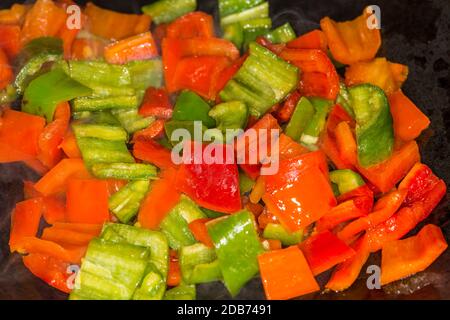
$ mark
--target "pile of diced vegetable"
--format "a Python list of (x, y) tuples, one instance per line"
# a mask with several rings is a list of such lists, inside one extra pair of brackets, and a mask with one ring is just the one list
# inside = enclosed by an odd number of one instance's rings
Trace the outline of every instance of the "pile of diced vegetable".
[[(382, 250), (381, 281), (382, 286), (427, 269), (448, 247), (440, 228), (429, 223), (417, 235), (401, 239), (427, 217), (446, 194), (446, 184), (421, 162), (416, 138), (429, 126), (429, 120), (400, 89), (408, 74), (408, 67), (376, 56), (381, 44), (380, 30), (367, 28), (368, 10), (352, 21), (336, 22), (325, 16), (317, 29), (298, 36), (289, 23), (273, 27), (267, 0), (218, 0), (220, 33), (216, 33), (213, 16), (196, 10), (196, 0), (159, 0), (143, 7), (142, 14), (117, 13), (88, 3), (79, 20), (81, 28), (72, 28), (66, 22), (72, 18), (72, 0), (38, 0), (32, 5), (16, 4), (0, 13), (0, 163), (22, 161), (43, 176), (37, 181), (24, 181), (24, 201), (18, 202), (11, 216), (10, 250), (22, 255), (25, 266), (36, 276), (75, 299), (195, 299), (196, 284), (221, 281), (234, 298), (248, 281), (260, 274), (267, 299), (289, 299), (321, 290), (314, 276), (335, 268), (324, 288), (336, 291), (346, 290), (354, 283), (371, 253)], [(197, 163), (192, 158), (179, 165), (172, 162), (171, 150), (179, 141), (171, 134), (182, 127), (195, 136), (188, 146), (203, 150), (209, 146), (195, 138), (196, 121), (201, 121), (200, 132), (226, 151), (232, 147), (227, 131), (252, 129), (259, 133), (280, 129), (278, 155), (270, 157), (280, 168), (275, 174), (261, 175), (269, 160), (259, 153), (254, 163), (246, 158), (228, 163)], [(261, 147), (267, 140), (256, 138), (256, 145)]]

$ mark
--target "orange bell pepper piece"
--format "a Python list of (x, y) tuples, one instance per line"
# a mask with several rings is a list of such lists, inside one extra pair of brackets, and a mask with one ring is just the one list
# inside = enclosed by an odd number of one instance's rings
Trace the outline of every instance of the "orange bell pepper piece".
[(317, 221), (316, 226), (317, 231), (319, 232), (327, 230), (331, 230), (343, 222), (362, 217), (368, 213), (363, 209), (359, 207), (355, 204), (355, 200), (351, 199), (341, 203), (334, 207), (327, 213), (321, 218)]
[(43, 202), (41, 197), (23, 201), (17, 203), (15, 208), (11, 216), (11, 229), (9, 243), (11, 253), (19, 249), (19, 244), (22, 239), (26, 237), (34, 237), (38, 231), (40, 221), (42, 214), (43, 206)]
[(67, 223), (55, 222), (52, 226), (52, 228), (60, 230), (64, 230), (73, 231), (79, 233), (81, 233), (93, 235), (98, 235), (101, 233), (103, 226), (102, 224), (87, 224), (71, 223)]
[(381, 284), (384, 285), (411, 275), (424, 270), (429, 266), (447, 249), (448, 245), (444, 237), (440, 228), (434, 225), (430, 224), (423, 227), (417, 235), (403, 240), (398, 240), (387, 243), (382, 250), (381, 273)]
[(3, 49), (10, 60), (14, 59), (20, 51), (21, 47), (20, 34), (21, 36), (21, 30), (20, 26), (16, 25), (0, 25), (0, 48)]
[(355, 251), (329, 231), (324, 231), (308, 238), (298, 245), (304, 254), (313, 274), (317, 275), (350, 258), (355, 255)]
[(0, 10), (0, 24), (9, 25), (21, 25), (28, 10), (30, 6), (29, 5), (17, 4), (13, 4), (10, 9), (8, 9)]
[(59, 244), (65, 245), (80, 246), (87, 246), (91, 240), (99, 235), (100, 231), (96, 233), (86, 233), (58, 227), (50, 227), (44, 229), (41, 239), (55, 242)]
[(170, 101), (167, 91), (163, 89), (150, 87), (146, 91), (142, 104), (139, 109), (139, 114), (146, 117), (153, 116), (159, 119), (169, 119), (172, 117), (173, 107)]
[(319, 49), (325, 52), (327, 51), (327, 40), (324, 32), (320, 30), (313, 30), (313, 31), (306, 33), (295, 39), (287, 43), (287, 48), (308, 49)]
[[(350, 86), (365, 83), (371, 83), (383, 89), (387, 95), (389, 95), (400, 89), (408, 74), (408, 67), (400, 64), (396, 64), (394, 69), (390, 67), (394, 64), (383, 58), (377, 58), (368, 62), (359, 62), (347, 67), (345, 75), (345, 81), (346, 85)], [(392, 71), (393, 70), (401, 73), (399, 75), (395, 75)]]
[(393, 121), (394, 131), (395, 137), (403, 141), (408, 141), (416, 139), (420, 134), (424, 130), (429, 127), (430, 121), (429, 119), (400, 89), (389, 96), (389, 103)]
[(63, 159), (53, 168), (36, 183), (35, 186), (36, 190), (45, 196), (62, 193), (66, 191), (68, 180), (73, 178), (76, 179), (87, 179), (91, 177), (90, 173), (88, 172), (82, 159)]
[(280, 240), (274, 239), (265, 239), (263, 240), (267, 242), (269, 249), (269, 251), (272, 251), (282, 249), (282, 244)]
[[(43, 117), (32, 115), (22, 112), (11, 110), (5, 110), (2, 117), (0, 119), (0, 145), (4, 145), (5, 147), (0, 148), (0, 162), (20, 161), (25, 159), (34, 158), (38, 153), (38, 139), (44, 129), (46, 121)], [(16, 151), (18, 155), (22, 155), (23, 158), (14, 159)], [(14, 150), (12, 154), (8, 154), (9, 150)]]
[(280, 134), (279, 141), (279, 159), (281, 160), (293, 158), (304, 154), (309, 153), (309, 150), (288, 136), (284, 134)]
[(170, 168), (175, 166), (171, 158), (171, 151), (165, 148), (152, 140), (140, 140), (138, 139), (135, 143), (133, 147), (133, 154), (137, 159), (151, 163), (162, 169)]
[(69, 278), (72, 274), (68, 273), (68, 268), (70, 265), (70, 263), (64, 261), (53, 257), (48, 255), (36, 253), (32, 253), (22, 257), (23, 262), (25, 266), (32, 274), (41, 279), (49, 285), (65, 293), (70, 293), (71, 289), (69, 289), (68, 284)]
[(265, 229), (265, 228), (269, 223), (280, 224), (280, 223), (277, 217), (270, 212), (267, 208), (264, 208), (264, 209), (262, 212), (258, 217), (257, 222), (258, 220), (258, 225), (261, 230)]
[(169, 265), (167, 279), (167, 285), (170, 287), (175, 287), (179, 285), (182, 279), (179, 261), (177, 256), (177, 252), (172, 250), (171, 249), (170, 254)]
[[(153, 229), (157, 229), (168, 212), (179, 202), (180, 194), (176, 189), (175, 183), (177, 172), (175, 169), (169, 168), (162, 172), (160, 179), (153, 182), (151, 188), (141, 206), (138, 216), (138, 221), (143, 228)], [(160, 200), (164, 198), (164, 202)]]
[(383, 193), (390, 191), (409, 171), (416, 163), (420, 161), (420, 157), (418, 145), (415, 141), (410, 141), (394, 152), (390, 158), (379, 164), (367, 168), (357, 165), (357, 168), (360, 173), (373, 184)]
[(300, 92), (306, 96), (317, 96), (334, 101), (339, 92), (339, 77), (334, 66), (328, 57), (326, 53), (321, 50), (315, 49), (294, 49), (286, 48), (280, 53), (280, 57), (299, 67), (302, 73), (300, 84)]
[(427, 165), (420, 163), (416, 163), (412, 169), (408, 173), (399, 185), (399, 190), (406, 190), (407, 194), (405, 200), (405, 205), (410, 205), (415, 202), (424, 200), (424, 195), (434, 188), (434, 187), (440, 180), (432, 171)]
[(150, 29), (151, 21), (151, 17), (147, 15), (125, 14), (101, 8), (90, 2), (86, 4), (85, 13), (87, 15), (88, 19), (87, 29), (93, 34), (103, 38), (114, 40), (119, 40), (142, 33), (146, 32)]
[(61, 197), (55, 195), (43, 197), (43, 202), (44, 208), (43, 215), (46, 222), (50, 224), (53, 224), (57, 222), (64, 222), (66, 218), (66, 212), (65, 201)]
[(104, 57), (107, 62), (113, 64), (124, 64), (131, 61), (139, 60), (143, 60), (150, 59), (158, 55), (156, 44), (150, 31), (144, 33), (120, 40), (121, 41), (114, 42), (104, 48)]
[(258, 256), (258, 261), (262, 280), (266, 297), (269, 300), (281, 300), (293, 298), (320, 290), (320, 288), (314, 277), (302, 252), (296, 245), (285, 249), (277, 250), (264, 253)]
[(211, 38), (215, 36), (214, 31), (214, 24), (213, 17), (203, 12), (191, 12), (177, 19), (169, 24), (166, 29), (166, 37), (170, 38), (187, 39), (199, 37), (206, 38)]
[(399, 209), (403, 202), (407, 194), (406, 190), (395, 190), (384, 196), (378, 200), (374, 207), (374, 211), (368, 215), (351, 222), (347, 225), (337, 234), (340, 239), (347, 242), (359, 233), (364, 231), (381, 223), (387, 220)]
[(108, 188), (108, 184), (105, 180), (87, 179), (72, 179), (68, 181), (66, 197), (67, 201), (66, 208), (67, 206), (66, 218), (67, 222), (78, 223), (97, 224), (101, 224), (109, 220), (108, 197), (109, 199)]
[(267, 207), (280, 221), (287, 228), (293, 232), (303, 229), (312, 223), (318, 220), (327, 213), (330, 209), (336, 205), (336, 201), (326, 174), (328, 168), (321, 168), (324, 155), (320, 152), (310, 153), (294, 158), (280, 161), (279, 172), (275, 175), (265, 177), (266, 185), (266, 191), (263, 197), (263, 200)]
[(366, 8), (362, 15), (351, 21), (341, 22), (336, 22), (328, 17), (323, 18), (320, 22), (321, 28), (325, 34), (329, 48), (334, 59), (339, 62), (345, 64), (352, 64), (361, 61), (365, 61), (374, 58), (381, 45), (381, 39), (380, 30), (375, 28), (369, 29), (368, 24), (368, 20), (371, 14)]
[(81, 158), (81, 152), (78, 146), (74, 133), (70, 130), (68, 130), (65, 135), (59, 147), (63, 150), (64, 154), (69, 158)]
[(209, 235), (207, 230), (206, 225), (207, 222), (212, 220), (213, 219), (206, 218), (204, 219), (198, 219), (191, 222), (188, 226), (193, 235), (196, 240), (211, 248), (215, 247)]
[(39, 152), (37, 157), (43, 164), (49, 168), (53, 167), (62, 159), (62, 151), (59, 146), (60, 146), (69, 127), (70, 118), (71, 114), (70, 110), (70, 106), (66, 101), (57, 106), (54, 117), (54, 120), (45, 127), (38, 140)]
[(351, 286), (356, 280), (362, 268), (366, 262), (369, 257), (370, 253), (368, 247), (368, 243), (367, 239), (364, 235), (356, 241), (351, 247), (355, 250), (355, 254), (353, 257), (346, 259), (343, 263), (338, 264), (332, 275), (330, 279), (327, 283), (325, 287), (336, 292), (345, 290)]
[(104, 48), (106, 45), (105, 41), (97, 39), (83, 39), (75, 39), (72, 45), (71, 50), (71, 59), (76, 60), (95, 60), (103, 56)]
[(13, 78), (13, 72), (11, 67), (9, 64), (8, 58), (4, 50), (0, 47), (0, 90), (4, 89), (12, 82)]
[(357, 143), (349, 124), (345, 121), (338, 123), (335, 129), (334, 133), (335, 135), (337, 148), (341, 157), (344, 161), (350, 163), (353, 167), (357, 162)]
[(252, 188), (252, 189), (249, 195), (249, 199), (251, 203), (255, 204), (259, 203), (263, 196), (266, 190), (265, 183), (265, 176), (259, 176), (256, 180), (256, 182)]
[(420, 222), (427, 218), (432, 211), (439, 203), (446, 193), (447, 188), (444, 181), (440, 180), (431, 190), (424, 194), (422, 200), (415, 202), (408, 206), (403, 207), (399, 211), (386, 221), (367, 231), (371, 252), (375, 252), (381, 249), (388, 242), (400, 239), (416, 226)]
[(25, 44), (34, 39), (41, 37), (51, 36), (56, 36), (59, 31), (66, 22), (66, 13), (63, 8), (59, 7), (51, 0), (37, 0), (35, 4), (31, 8), (26, 15), (24, 25), (23, 23), (21, 38), (22, 44)]

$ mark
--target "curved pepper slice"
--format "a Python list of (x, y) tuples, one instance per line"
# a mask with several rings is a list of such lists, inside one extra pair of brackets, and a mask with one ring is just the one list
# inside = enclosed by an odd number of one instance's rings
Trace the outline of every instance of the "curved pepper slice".
[(109, 45), (104, 48), (104, 57), (107, 62), (113, 64), (124, 64), (131, 61), (139, 60), (143, 60), (152, 58), (158, 55), (157, 47), (150, 31), (144, 33), (127, 38), (113, 43)]
[(416, 163), (399, 185), (399, 190), (407, 190), (407, 194), (405, 200), (405, 204), (409, 205), (417, 201), (421, 201), (425, 199), (425, 195), (439, 182), (439, 179), (432, 171), (427, 165), (420, 163)]
[(360, 164), (364, 167), (368, 167), (377, 164), (390, 157), (393, 151), (394, 141), (392, 119), (387, 98), (383, 91), (378, 87), (368, 84), (363, 84), (349, 88), (349, 93), (352, 99), (356, 120), (356, 132), (358, 151), (358, 157)]
[(181, 17), (170, 23), (167, 27), (166, 32), (166, 37), (171, 38), (186, 39), (199, 37), (208, 38), (214, 37), (214, 24), (212, 16), (207, 14), (203, 12), (193, 12), (185, 15)]

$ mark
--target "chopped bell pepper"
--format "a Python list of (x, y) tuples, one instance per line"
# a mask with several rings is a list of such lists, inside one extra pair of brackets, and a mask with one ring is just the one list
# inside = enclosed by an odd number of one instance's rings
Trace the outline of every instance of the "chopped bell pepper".
[(400, 90), (390, 94), (388, 98), (391, 112), (393, 119), (394, 133), (395, 137), (403, 141), (408, 141), (416, 139), (420, 134), (424, 130), (429, 126), (430, 122), (429, 118)]
[(233, 297), (236, 296), (244, 285), (258, 273), (258, 262), (257, 257), (263, 250), (257, 234), (252, 214), (246, 211), (241, 211), (225, 218), (209, 222), (207, 225), (208, 231), (215, 246), (220, 268), (225, 285)]
[(343, 170), (337, 170), (330, 172), (330, 181), (338, 185), (339, 193), (344, 194), (364, 185), (365, 183), (359, 174), (349, 169)]
[(313, 96), (320, 97), (331, 100), (335, 100), (339, 92), (339, 77), (335, 68), (325, 52), (317, 49), (300, 49), (286, 48), (280, 53), (280, 57), (292, 63), (298, 67), (302, 73), (300, 85), (300, 92), (307, 96)]
[(220, 9), (220, 6), (225, 7), (219, 4), (219, 9), (221, 12), (220, 16), (221, 16), (220, 22), (222, 27), (235, 23), (240, 22), (244, 22), (249, 20), (261, 18), (265, 18), (269, 16), (269, 3), (266, 1), (254, 1), (250, 2), (246, 1), (246, 4), (242, 3), (230, 6), (226, 5), (231, 9)]
[(153, 116), (160, 119), (171, 119), (173, 111), (173, 107), (170, 101), (168, 94), (166, 91), (167, 90), (150, 87), (146, 91), (143, 101), (139, 109), (139, 113), (143, 116)]
[(106, 181), (90, 179), (89, 180), (73, 179), (68, 181), (67, 190), (67, 207), (66, 218), (68, 222), (77, 223), (82, 223), (99, 224), (110, 220), (108, 208), (108, 187)]
[(181, 92), (177, 99), (173, 112), (172, 119), (182, 121), (202, 121), (202, 124), (209, 128), (214, 127), (215, 125), (215, 120), (207, 114), (211, 109), (207, 102), (205, 101), (199, 96), (194, 92), (185, 90)]
[(255, 184), (255, 182), (253, 179), (243, 172), (239, 172), (239, 182), (241, 195), (243, 195), (249, 193), (252, 189)]
[(177, 19), (168, 25), (166, 31), (166, 37), (173, 38), (186, 39), (200, 37), (205, 38), (209, 38), (214, 37), (214, 25), (212, 16), (203, 12), (198, 11), (196, 12), (189, 13)]
[(101, 179), (113, 179), (136, 180), (155, 179), (157, 176), (157, 169), (153, 165), (137, 163), (98, 163), (93, 165), (91, 169), (93, 174), (93, 175)]
[(8, 57), (11, 61), (15, 58), (20, 51), (21, 47), (20, 36), (21, 28), (17, 25), (4, 25), (0, 23), (0, 48), (2, 48)]
[(149, 180), (138, 180), (136, 181), (132, 181), (111, 196), (108, 201), (109, 210), (114, 213), (117, 218), (123, 223), (128, 223), (137, 213), (139, 209), (141, 201), (143, 200), (148, 190), (149, 186)]
[(381, 275), (381, 284), (384, 285), (411, 275), (424, 270), (429, 266), (447, 249), (448, 245), (444, 237), (440, 228), (434, 225), (430, 224), (423, 227), (416, 236), (413, 236), (406, 239), (389, 242), (382, 248)]
[(288, 246), (295, 245), (301, 242), (303, 238), (303, 232), (302, 230), (294, 232), (290, 232), (285, 229), (281, 224), (270, 223), (265, 226), (263, 233), (263, 236), (265, 239), (280, 240), (283, 246)]
[(306, 129), (313, 118), (315, 113), (315, 108), (306, 97), (301, 97), (297, 104), (287, 125), (285, 129), (285, 134), (294, 140), (299, 141), (305, 129)]
[(180, 251), (180, 265), (183, 279), (185, 283), (190, 284), (205, 283), (215, 281), (221, 279), (221, 273), (215, 250), (202, 244), (199, 243), (189, 246), (182, 247)]
[(289, 231), (297, 231), (303, 229), (323, 216), (337, 203), (328, 180), (328, 170), (326, 162), (321, 152), (315, 152), (289, 159), (280, 161), (279, 168), (279, 172), (275, 175), (265, 177), (266, 191), (263, 197), (264, 202), (268, 208), (280, 221)]
[(358, 150), (358, 158), (359, 162), (362, 167), (369, 167), (377, 164), (389, 158), (393, 151), (394, 141), (392, 120), (386, 95), (380, 88), (369, 84), (363, 84), (349, 88), (349, 92), (353, 102), (353, 107), (355, 114), (357, 126), (356, 127), (356, 134)]
[(52, 241), (59, 244), (66, 246), (87, 246), (92, 239), (96, 237), (100, 234), (100, 229), (95, 233), (88, 233), (71, 230), (63, 228), (53, 227), (49, 227), (44, 229), (41, 238), (43, 240)]
[(11, 216), (11, 229), (9, 241), (10, 251), (15, 252), (18, 248), (18, 244), (23, 238), (28, 237), (33, 237), (37, 234), (42, 213), (43, 209), (43, 199), (39, 197), (27, 200), (17, 203), (15, 208)]
[(215, 106), (208, 112), (209, 116), (215, 120), (217, 128), (221, 130), (223, 134), (227, 134), (227, 130), (231, 130), (242, 129), (246, 126), (248, 118), (248, 108), (243, 102), (239, 101), (229, 101), (231, 102), (222, 103)]
[(139, 102), (137, 96), (132, 95), (130, 96), (104, 97), (84, 97), (75, 99), (73, 103), (73, 112), (88, 111), (97, 111), (113, 109), (137, 109)]
[(64, 101), (68, 101), (81, 96), (86, 96), (90, 94), (91, 90), (80, 83), (70, 78), (61, 69), (56, 69), (37, 78), (31, 82), (25, 91), (24, 96), (24, 102), (22, 108), (23, 111), (38, 115), (45, 116), (48, 122), (52, 121), (56, 107), (60, 103)]
[(265, 1), (263, 0), (250, 0), (246, 1), (236, 0), (220, 0), (218, 1), (219, 7), (219, 14), (221, 18), (237, 13), (242, 12), (246, 10), (257, 6), (263, 2)]
[(325, 128), (327, 116), (331, 109), (331, 102), (327, 100), (319, 98), (310, 98), (309, 100), (315, 110), (314, 114), (304, 129), (301, 136), (300, 141), (307, 145), (315, 145), (319, 141), (319, 137), (324, 128)]
[(298, 247), (293, 246), (285, 249), (272, 251), (264, 253), (258, 256), (259, 267), (266, 297), (270, 300), (275, 300), (288, 299), (314, 292), (320, 290), (320, 288), (314, 277), (302, 252)]
[(183, 284), (178, 286), (167, 291), (164, 296), (163, 300), (195, 300), (196, 298), (196, 289), (194, 285), (183, 285)]
[(287, 43), (290, 42), (296, 38), (296, 35), (290, 23), (286, 23), (265, 34), (264, 37), (268, 39), (271, 42), (275, 44), (283, 43)]
[(171, 159), (171, 154), (170, 150), (165, 148), (157, 143), (151, 140), (147, 140), (145, 141), (141, 140), (137, 140), (133, 147), (133, 154), (136, 158), (150, 163), (162, 169), (166, 169), (175, 166)]
[[(176, 185), (178, 190), (186, 194), (202, 207), (224, 213), (233, 213), (241, 209), (241, 200), (239, 188), (239, 176), (237, 164), (220, 164), (216, 163), (210, 164), (195, 164), (192, 156), (189, 164), (185, 163), (181, 165), (178, 172)], [(230, 145), (223, 145), (223, 154), (231, 154)], [(193, 142), (193, 145), (198, 142)]]
[(141, 8), (143, 12), (151, 17), (156, 24), (167, 23), (172, 21), (190, 12), (195, 10), (197, 5), (196, 0), (159, 0), (155, 2), (147, 5), (146, 5)]
[(329, 231), (325, 231), (307, 238), (306, 240), (299, 244), (299, 246), (306, 258), (313, 274), (317, 275), (350, 258), (355, 255), (355, 251)]
[(74, 134), (72, 130), (68, 130), (70, 131), (67, 131), (60, 145), (59, 146), (67, 157), (70, 158), (81, 158), (81, 151), (80, 151)]
[(131, 134), (136, 132), (147, 128), (152, 125), (155, 121), (155, 117), (144, 117), (139, 114), (137, 109), (119, 109), (117, 110), (111, 110), (111, 112), (118, 120), (122, 126), (127, 132)]
[(262, 116), (268, 109), (285, 98), (289, 93), (293, 91), (298, 81), (298, 69), (279, 58), (273, 53), (267, 49), (255, 43), (250, 43), (250, 54), (239, 70), (220, 93), (220, 98), (224, 101), (240, 100), (247, 104), (249, 108), (250, 114), (258, 118)]
[(104, 56), (105, 60), (109, 63), (116, 64), (124, 64), (131, 61), (139, 60), (143, 60), (152, 58), (158, 55), (157, 48), (151, 33), (150, 31), (144, 33), (127, 38), (111, 44), (105, 47), (104, 52)]
[(147, 266), (144, 277), (140, 285), (136, 290), (133, 295), (133, 300), (161, 300), (164, 296), (166, 289), (166, 283), (163, 278), (160, 272), (150, 265), (151, 266)]
[(376, 54), (381, 45), (381, 41), (380, 30), (376, 28), (369, 29), (368, 24), (368, 20), (371, 14), (366, 7), (362, 15), (351, 21), (341, 22), (336, 22), (328, 17), (323, 18), (320, 22), (321, 28), (325, 35), (331, 52), (335, 60), (344, 64), (352, 64), (356, 62), (370, 60), (375, 57)]
[(98, 7), (93, 2), (87, 3), (84, 13), (88, 16), (88, 20), (87, 29), (93, 34), (103, 38), (118, 40), (148, 31), (150, 28), (151, 18), (147, 15), (126, 14), (105, 9)]
[(8, 58), (4, 50), (0, 47), (0, 90), (2, 90), (6, 88), (13, 80), (14, 75), (11, 67), (9, 64)]
[(393, 70), (391, 68), (392, 63), (383, 58), (377, 58), (369, 62), (360, 62), (353, 64), (346, 69), (345, 80), (346, 85), (351, 86), (364, 83), (369, 83), (380, 87), (388, 96), (400, 89), (408, 74), (408, 67), (403, 65), (398, 65), (399, 67), (400, 75), (393, 74), (393, 71), (397, 71), (397, 68)]
[(188, 226), (193, 235), (196, 240), (202, 243), (206, 246), (211, 248), (214, 247), (214, 246), (210, 237), (207, 230), (206, 223), (210, 221), (212, 219), (208, 218), (200, 218), (202, 219), (197, 219), (190, 222)]
[(9, 25), (21, 25), (26, 14), (29, 8), (29, 6), (22, 4), (17, 4), (17, 3), (12, 5), (9, 9), (6, 9), (0, 10), (0, 24)]
[(429, 167), (421, 163), (416, 163), (408, 173), (403, 179), (399, 185), (398, 190), (406, 190), (407, 194), (404, 202), (406, 205), (410, 205), (417, 201), (421, 201), (426, 200), (425, 195), (438, 183), (440, 179), (433, 173)]
[(288, 42), (287, 45), (288, 48), (307, 49), (319, 49), (326, 53), (327, 47), (327, 40), (325, 34), (320, 30), (317, 29), (304, 34), (299, 37)]
[(367, 215), (369, 210), (367, 210), (362, 206), (358, 205), (357, 199), (351, 199), (343, 202), (334, 207), (327, 213), (321, 218), (317, 221), (316, 226), (317, 231), (320, 232), (327, 230), (332, 230), (340, 224), (340, 223), (362, 217), (365, 215)]
[(295, 91), (289, 95), (283, 103), (278, 110), (275, 111), (275, 116), (281, 124), (289, 121), (291, 118), (299, 101), (302, 96), (301, 95), (298, 91)]
[(66, 219), (66, 204), (65, 199), (57, 195), (49, 196), (43, 198), (43, 202), (44, 208), (43, 215), (44, 219), (48, 224), (52, 224), (60, 222), (64, 222)]
[(336, 127), (334, 133), (336, 141), (337, 148), (342, 159), (353, 166), (357, 165), (357, 143), (349, 124), (345, 121), (341, 121)]
[(341, 107), (345, 109), (345, 110), (351, 118), (354, 118), (354, 113), (351, 98), (346, 85), (342, 82), (340, 82), (340, 90), (338, 95), (336, 99), (336, 103), (340, 105)]

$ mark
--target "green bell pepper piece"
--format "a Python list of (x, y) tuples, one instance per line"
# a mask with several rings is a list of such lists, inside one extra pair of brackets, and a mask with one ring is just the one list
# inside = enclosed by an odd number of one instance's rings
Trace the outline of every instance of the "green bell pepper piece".
[(119, 121), (113, 116), (109, 110), (93, 112), (88, 111), (74, 112), (72, 114), (73, 119), (76, 120), (81, 120), (80, 122), (84, 124), (93, 124), (106, 125), (120, 127), (121, 125)]
[(17, 100), (18, 96), (19, 98), (17, 91), (15, 87), (11, 85), (8, 85), (4, 90), (0, 91), (0, 105), (3, 105), (12, 103)]
[(220, 22), (222, 27), (233, 23), (246, 21), (258, 18), (267, 18), (269, 15), (269, 2), (263, 2), (263, 3), (245, 10), (241, 11), (225, 16), (221, 16), (221, 20)]
[(237, 48), (241, 48), (244, 42), (244, 31), (240, 23), (239, 22), (227, 25), (223, 28), (223, 38), (230, 41), (234, 43)]
[(123, 223), (128, 223), (137, 213), (139, 209), (141, 201), (143, 200), (149, 188), (150, 184), (148, 180), (139, 180), (135, 181), (132, 181), (115, 193), (109, 198), (109, 210), (114, 213), (117, 218)]
[(208, 217), (206, 218), (214, 219), (225, 216), (227, 214), (222, 213), (212, 210), (205, 208), (201, 208), (202, 212)]
[(137, 246), (149, 248), (150, 250), (150, 254), (148, 261), (153, 264), (163, 277), (165, 279), (167, 278), (169, 258), (169, 248), (167, 238), (162, 232), (150, 230), (122, 224), (117, 224), (109, 223), (104, 225), (101, 236), (101, 238), (115, 243), (129, 243)]
[(221, 278), (221, 273), (214, 249), (208, 247), (200, 243), (194, 244), (194, 245), (182, 247), (179, 254), (180, 267), (183, 279), (185, 283), (190, 284), (205, 283), (220, 280)]
[(72, 106), (74, 112), (87, 111), (100, 111), (114, 109), (137, 109), (140, 101), (136, 95), (131, 96), (122, 96), (100, 97), (88, 97), (78, 98), (73, 101)]
[(354, 111), (353, 110), (352, 103), (350, 95), (346, 86), (343, 82), (340, 82), (340, 90), (336, 100), (336, 103), (343, 107), (348, 114), (353, 118), (355, 117)]
[(133, 296), (133, 300), (162, 300), (164, 296), (166, 289), (166, 282), (164, 278), (158, 270), (151, 264), (147, 265), (147, 270), (141, 284), (135, 291)]
[(132, 83), (130, 71), (125, 65), (115, 65), (100, 61), (82, 61), (70, 60), (67, 72), (70, 77), (79, 82), (89, 87), (91, 86), (122, 87), (131, 87), (131, 83)]
[(304, 131), (308, 125), (311, 121), (315, 113), (314, 107), (306, 97), (302, 97), (297, 104), (295, 109), (285, 129), (285, 134), (294, 140), (299, 141)]
[(202, 141), (203, 136), (204, 132), (208, 129), (203, 124), (201, 128), (200, 136), (198, 137), (195, 136), (195, 125), (194, 121), (186, 121), (172, 120), (167, 122), (166, 122), (164, 126), (166, 135), (169, 141), (172, 145), (175, 145), (181, 142), (174, 139), (172, 139), (172, 135), (175, 130), (180, 129), (185, 129), (189, 132), (191, 140), (195, 140)]
[(190, 230), (188, 224), (193, 221), (199, 219), (206, 218), (206, 216), (193, 201), (186, 196), (182, 195), (179, 202), (166, 216), (161, 223), (160, 227), (162, 232), (165, 234), (168, 239), (170, 248), (177, 250), (184, 246), (188, 246), (196, 243), (197, 242)]
[(244, 210), (230, 216), (219, 219), (211, 223), (207, 224), (208, 232), (214, 244), (225, 285), (233, 297), (237, 295), (242, 287), (252, 278), (257, 274), (259, 270), (257, 258), (259, 254), (264, 252), (258, 236), (252, 214)]
[(202, 121), (203, 125), (209, 128), (215, 127), (215, 120), (207, 114), (210, 110), (210, 105), (195, 93), (191, 91), (186, 90), (181, 92), (177, 99), (173, 112), (172, 120), (185, 121)]
[(99, 163), (122, 162), (134, 163), (134, 159), (131, 155), (124, 141), (111, 141), (95, 138), (91, 138), (79, 137), (75, 136), (82, 155), (82, 157), (88, 167), (92, 166), (94, 164)]
[(288, 246), (295, 245), (301, 242), (303, 238), (303, 231), (291, 232), (287, 230), (280, 224), (269, 223), (264, 229), (263, 234), (263, 238), (269, 239), (280, 240), (284, 246)]
[(246, 126), (248, 118), (248, 109), (244, 102), (237, 101), (229, 101), (231, 102), (222, 103), (215, 106), (209, 111), (209, 116), (213, 118), (216, 122), (217, 128), (221, 130), (223, 134), (226, 134), (227, 129), (233, 130), (236, 129), (242, 129)]
[(337, 185), (340, 194), (344, 194), (364, 185), (365, 183), (359, 174), (349, 169), (339, 170), (331, 171), (329, 175), (331, 182)]
[(45, 116), (48, 122), (52, 121), (55, 110), (58, 104), (64, 101), (69, 101), (75, 98), (91, 94), (91, 89), (88, 88), (67, 76), (61, 69), (55, 69), (31, 81), (27, 88), (25, 90), (22, 107), (22, 111), (36, 115)]
[(239, 180), (240, 190), (241, 194), (245, 194), (250, 192), (252, 189), (255, 183), (255, 181), (253, 180), (244, 173), (243, 172), (239, 172)]
[(196, 290), (195, 285), (185, 285), (183, 284), (169, 290), (167, 290), (164, 296), (164, 300), (195, 300), (196, 298)]
[(220, 0), (218, 1), (219, 7), (219, 14), (221, 18), (237, 13), (239, 13), (257, 6), (266, 0), (244, 0), (246, 1), (238, 0)]
[(158, 88), (162, 86), (163, 74), (163, 67), (161, 59), (153, 59), (151, 60), (147, 60), (135, 61), (129, 62), (126, 66), (130, 74), (131, 80), (131, 86), (138, 90), (145, 90), (149, 87), (154, 87)]
[(118, 120), (127, 132), (131, 134), (135, 132), (146, 128), (150, 126), (155, 120), (155, 118), (151, 116), (147, 117), (144, 117), (139, 114), (137, 109), (122, 109), (118, 110), (112, 110), (111, 112)]
[(101, 179), (115, 179), (134, 180), (157, 179), (157, 169), (154, 165), (139, 163), (97, 163), (92, 165), (91, 172), (97, 177)]
[(266, 39), (270, 41), (275, 44), (286, 43), (293, 40), (297, 37), (295, 32), (289, 22), (288, 22), (273, 30), (268, 32), (264, 35)]
[(239, 70), (220, 93), (220, 97), (224, 102), (235, 101), (243, 101), (249, 108), (249, 113), (258, 118), (264, 114), (271, 107), (285, 98), (288, 94), (294, 90), (298, 83), (298, 68), (286, 62), (267, 49), (255, 43), (250, 43), (250, 55)]
[(124, 142), (128, 140), (128, 135), (126, 131), (120, 127), (108, 125), (98, 124), (73, 124), (72, 128), (76, 137), (81, 138), (96, 138), (111, 141), (124, 141)]
[(197, 6), (196, 0), (160, 0), (142, 7), (142, 12), (152, 17), (152, 19), (156, 24), (167, 23), (171, 22), (179, 17), (184, 15), (195, 10)]
[(300, 139), (301, 142), (307, 145), (314, 145), (318, 142), (319, 136), (322, 131), (325, 127), (326, 121), (327, 116), (330, 110), (332, 105), (331, 101), (320, 98), (310, 98), (309, 100), (314, 107), (315, 112), (312, 118), (306, 127)]
[(381, 88), (370, 84), (362, 84), (350, 88), (349, 92), (353, 105), (353, 109), (355, 114), (356, 124), (356, 137), (358, 149), (358, 155), (359, 163), (364, 167), (368, 167), (374, 165), (383, 161), (390, 157), (393, 151), (394, 143), (393, 122), (387, 97)]

